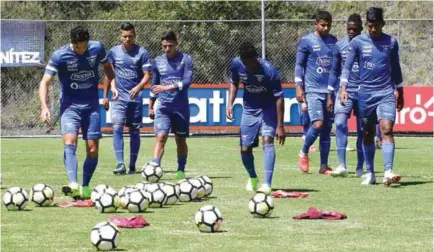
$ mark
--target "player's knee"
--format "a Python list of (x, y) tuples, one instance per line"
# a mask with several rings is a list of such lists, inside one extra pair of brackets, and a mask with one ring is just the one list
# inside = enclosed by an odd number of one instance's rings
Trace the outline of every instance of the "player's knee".
[(178, 146), (182, 145), (186, 145), (186, 138), (184, 137), (180, 137), (176, 136), (175, 139), (175, 141)]
[(96, 145), (94, 146), (89, 146), (88, 150), (87, 151), (87, 156), (91, 158), (92, 159), (94, 159), (98, 157), (98, 149)]
[(168, 135), (165, 133), (160, 133), (156, 135), (156, 139), (158, 142), (165, 143), (167, 140)]
[(393, 134), (393, 127), (389, 125), (386, 126), (381, 128), (382, 135), (385, 136), (392, 136)]
[(263, 145), (268, 144), (273, 144), (274, 142), (274, 138), (269, 136), (265, 136), (261, 139), (263, 140), (262, 143)]
[(314, 122), (313, 121), (313, 126), (318, 129), (319, 129), (323, 128), (324, 124), (324, 122), (319, 120)]
[(246, 146), (241, 146), (241, 152), (244, 153), (251, 153), (252, 151), (252, 147)]

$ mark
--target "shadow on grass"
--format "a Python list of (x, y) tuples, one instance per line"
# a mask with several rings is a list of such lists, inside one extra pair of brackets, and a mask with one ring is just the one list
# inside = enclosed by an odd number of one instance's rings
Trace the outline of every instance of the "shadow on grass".
[(125, 249), (120, 249), (118, 248), (113, 251), (129, 251)]
[(319, 192), (318, 190), (312, 189), (304, 189), (288, 188), (284, 188), (286, 189), (280, 188), (281, 189), (277, 188), (273, 188), (272, 190), (273, 192), (276, 191), (281, 190), (285, 192), (295, 192), (293, 191), (300, 192)]
[(425, 184), (429, 184), (433, 183), (432, 179), (431, 181), (405, 181), (401, 182), (398, 184), (397, 185), (401, 187), (412, 186)]
[(228, 176), (209, 176), (210, 179), (227, 179), (232, 178), (234, 177)]

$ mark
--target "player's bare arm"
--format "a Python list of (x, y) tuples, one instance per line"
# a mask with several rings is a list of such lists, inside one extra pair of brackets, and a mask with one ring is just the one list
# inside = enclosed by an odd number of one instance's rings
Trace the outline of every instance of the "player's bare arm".
[(48, 89), (49, 87), (52, 83), (53, 76), (46, 74), (45, 73), (40, 83), (39, 90), (39, 95), (41, 106), (41, 112), (40, 117), (43, 123), (50, 125), (51, 121), (51, 116), (50, 111), (47, 104), (48, 98)]
[(276, 102), (277, 108), (277, 120), (276, 138), (279, 142), (279, 144), (284, 145), (286, 136), (284, 128), (284, 105), (284, 101), (283, 97), (279, 97)]
[(226, 110), (226, 116), (228, 119), (233, 121), (234, 120), (233, 113), (233, 106), (238, 90), (238, 82), (237, 84), (231, 83), (229, 89), (229, 101)]
[(107, 62), (103, 65), (105, 73), (103, 84), (104, 88), (103, 99), (103, 105), (106, 111), (107, 109), (108, 111), (109, 107), (108, 92), (111, 87), (111, 83), (114, 78), (114, 75), (113, 68), (112, 64)]
[(144, 71), (144, 76), (140, 82), (135, 87), (131, 89), (129, 93), (131, 98), (133, 99), (137, 97), (137, 96), (140, 92), (145, 86), (145, 85), (149, 83), (151, 79), (151, 71)]

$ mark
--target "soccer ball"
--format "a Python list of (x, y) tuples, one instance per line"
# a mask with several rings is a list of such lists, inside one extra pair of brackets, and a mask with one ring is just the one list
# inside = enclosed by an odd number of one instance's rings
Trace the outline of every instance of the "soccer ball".
[(99, 196), (105, 192), (105, 191), (111, 189), (109, 190), (116, 191), (111, 187), (107, 185), (101, 184), (97, 186), (96, 186), (92, 192), (91, 195), (91, 199), (95, 204), (95, 201)]
[(187, 179), (179, 184), (179, 201), (184, 202), (192, 201), (192, 200), (196, 199), (197, 195), (197, 188), (192, 185)]
[(207, 197), (211, 195), (213, 191), (213, 184), (211, 179), (207, 176), (202, 176), (198, 178), (201, 182), (205, 190), (205, 197)]
[(223, 219), (222, 220), (222, 215), (220, 211), (217, 207), (211, 205), (207, 205), (205, 206), (200, 208), (198, 212), (195, 215), (195, 223), (201, 232), (216, 232), (220, 229)]
[(190, 185), (191, 183), (196, 190), (197, 190), (196, 199), (200, 200), (201, 199), (205, 196), (205, 188), (203, 187), (201, 182), (197, 179), (189, 179)]
[(159, 181), (163, 175), (163, 171), (161, 167), (157, 165), (158, 166), (155, 166), (151, 164), (147, 164), (143, 169), (142, 171), (142, 175), (145, 180), (150, 182), (154, 183)]
[(143, 190), (135, 189), (137, 190), (130, 191), (127, 195), (127, 202), (125, 206), (125, 208), (129, 210), (129, 212), (134, 213), (142, 212), (146, 210), (147, 209), (149, 205), (149, 201), (151, 196), (146, 192), (141, 191)]
[(95, 203), (95, 207), (102, 213), (111, 213), (116, 211), (119, 206), (119, 197), (117, 193), (117, 192), (112, 189), (106, 189), (100, 196), (96, 198)]
[(165, 192), (166, 196), (164, 203), (165, 204), (171, 205), (175, 204), (178, 200), (179, 196), (179, 186), (176, 185), (171, 183), (165, 183), (162, 187), (163, 191)]
[(146, 181), (142, 181), (138, 183), (134, 186), (137, 188), (143, 191), (147, 191), (147, 187), (151, 182)]
[(134, 186), (129, 185), (121, 188), (118, 193), (119, 199), (119, 205), (123, 208), (125, 208), (128, 201), (128, 194), (133, 191), (138, 190), (140, 190)]
[(117, 227), (117, 226), (112, 223), (108, 222), (103, 222), (99, 223), (92, 229), (90, 238), (93, 245), (99, 250), (104, 251), (108, 251), (113, 250), (117, 248), (119, 243), (119, 231)]
[(250, 213), (256, 217), (261, 217), (265, 218), (271, 216), (272, 212), (273, 212), (274, 206), (273, 198), (271, 196), (261, 193), (259, 193), (254, 196), (253, 196), (249, 202), (249, 209)]
[(31, 196), (31, 200), (37, 205), (42, 207), (51, 205), (53, 203), (54, 197), (54, 191), (51, 186), (50, 186), (46, 184), (37, 184), (32, 187), (30, 194)]
[(164, 203), (166, 199), (166, 194), (162, 188), (160, 184), (150, 184), (147, 188), (147, 192), (151, 195), (149, 207), (163, 207)]
[(7, 209), (10, 210), (24, 210), (28, 202), (28, 195), (26, 191), (22, 188), (18, 187), (10, 187), (6, 192), (3, 197), (3, 202)]

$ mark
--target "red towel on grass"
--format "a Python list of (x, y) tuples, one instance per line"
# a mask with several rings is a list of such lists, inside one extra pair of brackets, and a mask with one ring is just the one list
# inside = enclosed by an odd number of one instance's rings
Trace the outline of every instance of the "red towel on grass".
[(78, 201), (68, 202), (63, 202), (57, 203), (57, 206), (62, 207), (93, 207), (94, 205), (94, 203), (90, 200), (76, 200)]
[(296, 192), (295, 191), (291, 192), (286, 191), (282, 190), (276, 190), (278, 191), (274, 191), (271, 195), (276, 198), (304, 198), (309, 196), (309, 194), (308, 193)]
[(118, 227), (123, 228), (142, 228), (149, 225), (149, 223), (144, 219), (142, 215), (138, 215), (133, 217), (128, 218), (124, 217), (110, 216), (109, 218), (109, 222), (111, 222), (117, 225)]
[(340, 213), (331, 211), (320, 211), (312, 207), (311, 206), (307, 212), (293, 217), (293, 219), (320, 219), (335, 220), (346, 219), (348, 215)]

